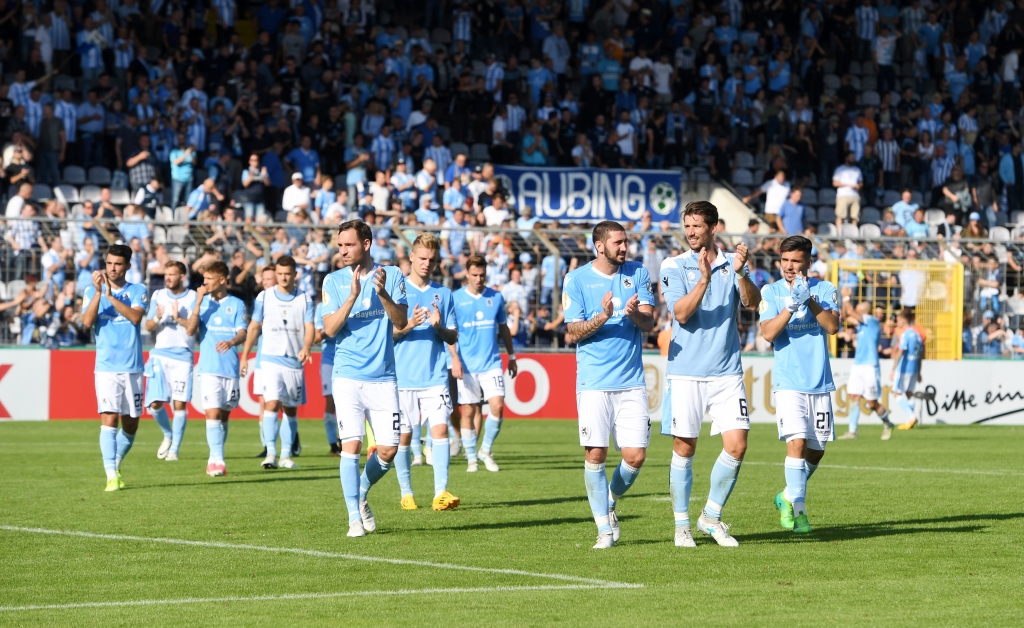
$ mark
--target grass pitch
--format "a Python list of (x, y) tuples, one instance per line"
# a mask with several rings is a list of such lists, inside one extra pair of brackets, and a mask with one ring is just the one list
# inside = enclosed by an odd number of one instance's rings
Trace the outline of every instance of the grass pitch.
[[(336, 458), (327, 457), (321, 422), (301, 421), (304, 452), (297, 471), (259, 469), (256, 421), (234, 421), (227, 446), (229, 477), (214, 480), (204, 475), (207, 450), (202, 421), (191, 421), (178, 463), (161, 462), (154, 457), (161, 437), (153, 421), (145, 421), (122, 470), (129, 489), (107, 495), (98, 447), (98, 422), (0, 423), (0, 626), (322, 625), (635, 626), (1019, 625), (1024, 614), (1024, 465), (1019, 446), (1024, 427), (928, 427), (879, 441), (880, 428), (862, 427), (861, 440), (834, 442), (809, 486), (807, 504), (815, 532), (804, 539), (781, 529), (770, 499), (783, 487), (783, 450), (772, 425), (754, 425), (746, 461), (724, 517), (742, 546), (727, 550), (697, 532), (698, 549), (675, 548), (668, 490), (669, 438), (656, 435), (640, 478), (620, 505), (623, 538), (616, 549), (591, 551), (596, 532), (586, 499), (575, 421), (508, 421), (494, 450), (501, 472), (466, 474), (464, 457), (453, 461), (450, 488), (463, 502), (455, 512), (431, 512), (432, 468), (412, 469), (420, 511), (402, 511), (393, 470), (370, 494), (379, 530), (363, 539), (349, 539)], [(705, 435), (698, 446), (691, 517), (694, 523), (707, 495), (707, 481), (721, 442)]]

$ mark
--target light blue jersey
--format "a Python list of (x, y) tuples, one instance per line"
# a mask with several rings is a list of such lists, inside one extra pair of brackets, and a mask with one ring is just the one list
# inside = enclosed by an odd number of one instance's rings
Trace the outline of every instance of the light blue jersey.
[[(188, 335), (182, 327), (173, 318), (164, 319), (158, 327), (154, 329), (155, 341), (154, 347), (150, 351), (150, 355), (168, 359), (193, 363), (194, 359), (194, 336)], [(179, 293), (172, 293), (167, 289), (157, 291), (151, 296), (146, 320), (158, 320), (158, 310), (162, 305), (165, 309), (165, 314), (177, 302), (180, 308), (184, 308), (184, 312), (178, 312), (181, 318), (187, 319), (195, 305), (196, 295), (194, 291), (186, 289)]]
[[(394, 342), (397, 361), (397, 380), (399, 389), (423, 389), (438, 386), (447, 386), (448, 381), (446, 356), (448, 356), (447, 346), (431, 325), (428, 319)], [(433, 282), (421, 289), (411, 283), (406, 283), (410, 319), (418, 306), (432, 311), (432, 303), (439, 310), (442, 326), (449, 329), (457, 329), (452, 293), (450, 289)]]
[[(671, 377), (707, 379), (742, 374), (741, 351), (736, 322), (740, 300), (738, 285), (741, 277), (734, 272), (734, 255), (719, 251), (712, 265), (711, 279), (700, 305), (682, 326), (673, 316), (673, 332), (668, 354), (667, 376)], [(698, 265), (699, 253), (692, 251), (662, 262), (660, 274), (661, 289), (668, 311), (672, 312), (677, 301), (691, 292), (702, 278)]]
[[(821, 393), (835, 390), (829, 359), (826, 334), (805, 304), (791, 318), (787, 326), (774, 340), (773, 390), (786, 390), (810, 393)], [(761, 291), (762, 299), (760, 310), (762, 322), (775, 317), (786, 308), (785, 300), (792, 295), (787, 281), (783, 280), (764, 286)], [(811, 296), (824, 310), (839, 311), (836, 290), (831, 283), (814, 279), (807, 279)]]
[[(142, 373), (143, 369), (141, 333), (139, 325), (134, 325), (127, 319), (116, 311), (107, 296), (101, 293), (98, 313), (93, 326), (96, 338), (96, 355), (95, 372), (132, 373)], [(146, 309), (148, 297), (146, 288), (139, 284), (126, 283), (120, 290), (111, 289), (111, 296), (132, 308)], [(97, 295), (94, 285), (85, 289), (83, 300), (83, 312)]]
[[(379, 268), (385, 268), (385, 289), (392, 300), (399, 305), (407, 304), (405, 279), (398, 267), (383, 267), (375, 264), (370, 273), (361, 278), (361, 291), (344, 325), (336, 334), (336, 349), (332, 377), (364, 381), (396, 381), (392, 323), (387, 316), (371, 278)], [(350, 295), (353, 269), (345, 268), (329, 274), (323, 282), (322, 316), (327, 316), (337, 311)]]
[(612, 275), (606, 275), (597, 270), (592, 262), (571, 272), (566, 276), (562, 300), (566, 323), (584, 322), (598, 316), (603, 310), (602, 301), (608, 291), (612, 293), (613, 314), (595, 333), (579, 342), (576, 350), (577, 364), (577, 391), (592, 390), (619, 390), (646, 386), (642, 358), (642, 333), (624, 313), (625, 303), (636, 294), (641, 305), (655, 305), (649, 275), (642, 263), (627, 261)]
[(870, 365), (875, 367), (879, 367), (879, 361), (878, 348), (881, 332), (881, 327), (878, 319), (867, 313), (863, 318), (862, 323), (857, 327), (856, 336), (855, 364), (860, 365)]
[(918, 332), (912, 328), (907, 327), (901, 334), (898, 347), (903, 352), (900, 357), (897, 367), (897, 371), (899, 375), (916, 374), (920, 372), (920, 363), (923, 356), (924, 347), (922, 338)]
[(201, 374), (210, 374), (237, 379), (239, 371), (239, 356), (237, 348), (232, 348), (221, 354), (215, 348), (219, 342), (232, 340), (239, 330), (244, 330), (248, 327), (245, 319), (246, 311), (244, 303), (236, 297), (229, 294), (222, 301), (217, 301), (210, 295), (205, 296), (199, 310), (199, 348), (200, 354), (197, 372)]
[[(262, 341), (259, 347), (259, 365), (264, 362), (292, 369), (301, 369), (302, 365), (297, 356), (286, 355), (280, 356), (262, 355)], [(262, 324), (264, 320), (264, 308), (267, 289), (256, 296), (254, 303), (254, 308), (251, 320)], [(283, 302), (291, 302), (300, 295), (298, 288), (289, 294), (280, 293), (275, 286), (267, 290), (275, 290), (277, 299)], [(312, 299), (307, 299), (302, 323), (314, 323), (314, 309)], [(260, 339), (264, 337), (266, 329), (262, 331)]]
[(465, 370), (471, 373), (482, 373), (495, 369), (501, 369), (501, 361), (498, 344), (497, 331), (498, 326), (506, 323), (505, 303), (502, 294), (490, 288), (485, 288), (480, 295), (471, 295), (465, 286), (453, 294), (455, 314), (459, 327), (458, 351)]
[[(335, 339), (325, 335), (321, 343), (321, 364), (331, 365), (333, 366), (336, 349), (336, 341)], [(314, 325), (316, 330), (324, 330), (323, 320), (322, 303), (316, 305), (314, 316)]]

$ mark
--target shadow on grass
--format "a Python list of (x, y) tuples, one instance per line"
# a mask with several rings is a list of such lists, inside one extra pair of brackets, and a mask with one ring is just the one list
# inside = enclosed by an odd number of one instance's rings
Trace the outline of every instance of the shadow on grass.
[[(483, 509), (501, 507), (519, 507), (557, 504), (587, 501), (587, 497), (584, 493), (580, 495), (566, 496), (541, 499), (531, 499), (488, 502), (474, 505), (473, 509)], [(648, 497), (655, 495), (654, 493), (629, 493), (628, 500), (639, 498)]]
[(268, 474), (259, 478), (232, 479), (242, 474), (233, 474), (224, 480), (224, 478), (175, 483), (159, 484), (148, 484), (130, 485), (124, 490), (193, 487), (215, 488), (243, 484), (249, 484), (279, 482), (310, 481), (321, 481), (327, 479), (338, 481), (336, 469), (334, 474), (313, 476), (289, 474)]
[[(742, 543), (754, 544), (765, 543), (798, 543), (808, 541), (846, 541), (889, 536), (928, 533), (968, 533), (984, 531), (990, 527), (982, 522), (990, 522), (1012, 520), (1024, 518), (1024, 512), (1016, 513), (998, 513), (954, 515), (934, 518), (837, 525), (817, 527), (810, 534), (797, 535), (787, 530), (754, 534), (736, 534), (736, 538)], [(941, 524), (977, 522), (977, 525), (964, 525), (953, 527), (946, 527)]]
[[(450, 531), (487, 530), (496, 529), (542, 527), (579, 524), (586, 523), (593, 523), (593, 519), (589, 517), (584, 518), (576, 517), (562, 517), (545, 519), (487, 522), (483, 522), (454, 526), (444, 526), (443, 531)], [(439, 528), (406, 528), (401, 532), (408, 532), (427, 531), (436, 532)]]

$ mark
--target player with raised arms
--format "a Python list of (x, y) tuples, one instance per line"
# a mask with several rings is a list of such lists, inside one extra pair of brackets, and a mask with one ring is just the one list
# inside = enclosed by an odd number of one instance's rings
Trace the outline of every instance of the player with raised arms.
[[(279, 467), (290, 469), (299, 468), (291, 457), (297, 426), (297, 407), (302, 404), (304, 383), (303, 365), (309, 358), (315, 333), (313, 300), (296, 288), (297, 267), (294, 258), (286, 255), (280, 257), (275, 264), (276, 286), (261, 292), (256, 298), (240, 362), (239, 376), (244, 378), (248, 369), (248, 356), (258, 336), (265, 338), (261, 356), (261, 376), (265, 407), (262, 419), (262, 435), (268, 453), (262, 465), (266, 469), (277, 468), (276, 443), (279, 431), (282, 445)], [(283, 409), (283, 419), (278, 424), (278, 408)]]
[(326, 335), (323, 326), (323, 303), (318, 303), (315, 308), (314, 313), (315, 342), (321, 343), (321, 360), (320, 367), (321, 389), (325, 405), (323, 421), (327, 440), (330, 446), (330, 456), (340, 456), (341, 449), (338, 437), (338, 432), (335, 403), (332, 388), (332, 373), (336, 348), (336, 339)]
[(893, 383), (892, 390), (897, 404), (908, 417), (908, 421), (901, 424), (897, 429), (908, 430), (917, 425), (916, 410), (912, 398), (916, 385), (922, 381), (921, 366), (924, 350), (924, 341), (919, 332), (913, 328), (915, 317), (913, 309), (905, 308), (897, 314), (897, 332), (899, 336), (897, 347), (892, 355), (893, 365), (889, 378)]
[(128, 283), (125, 279), (132, 255), (131, 249), (124, 245), (111, 245), (105, 258), (105, 270), (92, 272), (92, 286), (87, 287), (83, 296), (82, 325), (95, 331), (96, 343), (95, 388), (101, 422), (99, 443), (107, 479), (105, 491), (116, 491), (125, 487), (119, 471), (120, 463), (130, 450), (135, 438), (143, 406), (143, 366), (140, 324), (145, 315), (147, 303), (147, 291), (144, 285)]
[(438, 511), (456, 508), (461, 500), (447, 491), (450, 457), (450, 445), (448, 437), (448, 421), (453, 409), (448, 387), (448, 377), (445, 355), (459, 340), (451, 290), (429, 279), (438, 261), (440, 246), (438, 238), (432, 233), (419, 234), (413, 243), (409, 257), (410, 273), (407, 279), (407, 298), (411, 313), (405, 326), (393, 328), (399, 400), (402, 417), (400, 440), (395, 464), (401, 492), (401, 508), (409, 510), (417, 508), (411, 483), (411, 459), (410, 444), (417, 435), (413, 428), (425, 424), (431, 437), (434, 484), (433, 510)]
[(878, 348), (881, 335), (881, 323), (871, 312), (871, 303), (862, 300), (846, 318), (846, 322), (856, 328), (854, 364), (851, 369), (847, 389), (850, 405), (848, 430), (840, 440), (856, 439), (859, 420), (861, 414), (860, 399), (864, 399), (871, 410), (877, 413), (884, 425), (881, 440), (890, 440), (893, 426), (886, 407), (879, 401), (881, 386)]
[(246, 307), (240, 299), (227, 292), (229, 269), (222, 261), (210, 263), (203, 271), (204, 284), (196, 290), (199, 304), (188, 319), (188, 334), (198, 333), (200, 354), (197, 371), (200, 377), (200, 387), (203, 409), (206, 416), (207, 438), (210, 451), (206, 473), (214, 478), (227, 475), (224, 454), (230, 412), (237, 406), (239, 399), (239, 358), (237, 348), (246, 340)]
[[(145, 400), (165, 436), (156, 455), (160, 459), (176, 461), (187, 422), (187, 404), (191, 400), (192, 390), (195, 342), (194, 336), (187, 333), (187, 320), (196, 305), (196, 292), (182, 286), (186, 268), (182, 262), (172, 261), (165, 268), (165, 288), (155, 291), (151, 298), (145, 324), (147, 331), (155, 334), (155, 342), (145, 368), (147, 379)], [(173, 403), (173, 423), (169, 422), (166, 403)]]
[(762, 335), (774, 346), (773, 387), (780, 440), (787, 442), (785, 465), (786, 488), (775, 496), (774, 503), (779, 512), (782, 527), (798, 533), (811, 533), (805, 502), (807, 483), (822, 460), (827, 442), (833, 440), (834, 419), (830, 393), (835, 390), (828, 353), (827, 336), (838, 333), (840, 317), (836, 288), (829, 282), (805, 278), (812, 261), (812, 242), (804, 236), (796, 235), (786, 238), (780, 245), (782, 280), (763, 286), (760, 310)]
[(721, 434), (723, 447), (711, 472), (709, 497), (697, 523), (697, 529), (713, 538), (721, 546), (734, 547), (739, 544), (728, 532), (729, 526), (721, 521), (722, 512), (736, 483), (746, 449), (750, 421), (744, 383), (737, 319), (740, 306), (755, 311), (762, 297), (749, 277), (747, 246), (739, 244), (733, 253), (725, 253), (715, 245), (714, 232), (719, 220), (718, 208), (706, 200), (687, 203), (683, 217), (685, 233), (691, 251), (663, 261), (660, 272), (662, 296), (673, 318), (673, 331), (668, 353), (666, 405), (663, 411), (662, 433), (673, 435), (673, 451), (670, 469), (670, 486), (675, 522), (675, 546), (696, 547), (690, 525), (688, 508), (693, 480), (692, 464), (704, 414), (711, 416), (711, 436)]
[[(598, 531), (595, 549), (606, 549), (614, 546), (620, 535), (614, 504), (634, 483), (644, 462), (650, 438), (651, 425), (642, 357), (643, 335), (655, 327), (654, 302), (649, 275), (642, 262), (626, 261), (629, 243), (625, 229), (614, 221), (602, 221), (593, 229), (593, 241), (598, 256), (595, 260), (569, 273), (565, 280), (562, 301), (569, 341), (577, 344), (577, 402), (579, 421), (580, 443), (585, 449), (585, 481), (588, 498)], [(605, 466), (610, 439), (613, 435), (622, 457), (609, 484)]]
[[(368, 490), (389, 471), (399, 443), (400, 418), (392, 327), (404, 328), (407, 323), (406, 289), (403, 275), (398, 267), (386, 267), (375, 264), (370, 254), (373, 233), (368, 225), (359, 219), (340, 224), (337, 241), (343, 268), (328, 275), (323, 282), (322, 305), (324, 333), (337, 341), (332, 378), (332, 391), (337, 404), (339, 437), (342, 443), (340, 470), (341, 483), (349, 515), (349, 537), (360, 537), (376, 529), (376, 522), (367, 500)], [(370, 422), (378, 449), (368, 457), (362, 476), (359, 472), (359, 460), (367, 417)]]
[[(499, 468), (491, 453), (494, 442), (500, 431), (503, 418), (505, 387), (498, 342), (500, 336), (508, 354), (508, 374), (514, 379), (518, 370), (510, 333), (506, 321), (504, 296), (486, 285), (486, 261), (482, 256), (474, 255), (466, 263), (466, 285), (454, 292), (455, 314), (460, 326), (458, 356), (463, 367), (463, 377), (457, 381), (461, 419), (461, 436), (468, 461), (467, 472), (476, 472), (478, 468), (477, 437), (482, 426), (485, 434), (478, 454), (488, 471), (497, 472)], [(482, 405), (485, 400), (489, 406), (489, 415), (483, 427)]]

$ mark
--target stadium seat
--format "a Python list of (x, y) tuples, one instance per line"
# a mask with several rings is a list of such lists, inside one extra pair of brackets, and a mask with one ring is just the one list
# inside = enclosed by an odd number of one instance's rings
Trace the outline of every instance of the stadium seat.
[(744, 151), (735, 152), (734, 158), (736, 167), (751, 170), (755, 169), (755, 163), (753, 155), (751, 153)]
[(750, 195), (752, 192), (751, 188), (747, 186), (734, 186), (734, 190), (737, 196), (742, 198)]
[(77, 91), (76, 80), (75, 78), (65, 74), (59, 74), (54, 77), (53, 81), (54, 91), (62, 91), (66, 89), (73, 91), (71, 92)]
[(72, 185), (62, 184), (57, 187), (59, 191), (69, 203), (77, 202), (79, 199), (78, 189)]
[(1012, 235), (1014, 240), (1024, 239), (1024, 226), (1018, 226), (1013, 229)]
[(7, 283), (6, 294), (9, 300), (13, 300), (28, 286), (24, 280), (13, 280)]
[(859, 92), (862, 91), (861, 81), (859, 76), (854, 75), (849, 78), (851, 78), (850, 83), (853, 88)]
[(437, 134), (441, 136), (443, 141), (446, 143), (450, 143), (451, 139), (451, 131), (449, 127), (440, 124), (437, 128)]
[(819, 205), (819, 198), (816, 190), (812, 188), (804, 188), (802, 191), (802, 203), (806, 205)]
[(821, 205), (835, 205), (836, 199), (836, 193), (834, 188), (821, 188), (818, 193), (818, 203)]
[(115, 205), (126, 205), (132, 202), (128, 191), (123, 189), (111, 189), (111, 203)]
[(754, 185), (754, 178), (752, 172), (744, 168), (739, 168), (732, 174), (732, 183), (735, 185)]
[(834, 223), (828, 222), (819, 222), (817, 229), (817, 233), (823, 236), (834, 237), (838, 235), (838, 231)]
[(181, 245), (187, 241), (188, 237), (188, 227), (172, 226), (167, 229), (166, 238), (169, 243)]
[(79, 198), (82, 202), (87, 201), (98, 202), (100, 199), (100, 186), (88, 184), (81, 187), (79, 191)]
[(938, 225), (932, 224), (931, 224), (927, 227), (929, 227), (929, 238), (933, 238), (937, 237), (938, 233)]
[(861, 210), (860, 222), (873, 224), (881, 221), (881, 213), (876, 207), (866, 207)]
[(855, 239), (860, 237), (860, 232), (859, 228), (855, 225), (850, 223), (843, 223), (840, 227), (839, 232), (839, 236), (845, 238), (851, 238)]
[(487, 66), (484, 62), (477, 60), (473, 60), (472, 65), (472, 74), (475, 76), (482, 77), (486, 75), (486, 70)]
[(836, 220), (836, 215), (834, 206), (828, 205), (823, 205), (818, 207), (817, 215), (819, 222), (825, 222), (834, 223)]
[(886, 190), (884, 194), (883, 201), (883, 206), (890, 207), (901, 200), (901, 192), (894, 190)]
[(819, 222), (816, 209), (811, 206), (805, 206), (805, 216), (804, 220), (805, 224), (813, 224)]
[(925, 212), (925, 222), (930, 225), (938, 225), (944, 223), (946, 218), (945, 212), (940, 209), (927, 209)]
[[(865, 94), (865, 96), (869, 93), (873, 92), (877, 93), (877, 79), (875, 75), (871, 74), (866, 74), (861, 76), (861, 84)], [(868, 104), (866, 100), (864, 104)]]
[[(866, 106), (878, 106), (881, 101), (880, 95), (876, 91), (870, 90), (862, 92), (860, 99), (861, 103)], [(870, 77), (873, 82), (874, 78)]]
[(997, 226), (990, 228), (989, 235), (992, 240), (996, 242), (1008, 242), (1011, 238), (1010, 231), (1004, 227)]
[(859, 231), (860, 237), (863, 239), (881, 238), (881, 230), (877, 224), (861, 224)]
[(485, 161), (490, 161), (490, 154), (487, 145), (483, 143), (476, 143), (472, 145), (469, 156), (471, 159)]
[(109, 185), (111, 182), (111, 173), (108, 168), (101, 166), (92, 166), (88, 172), (88, 179), (89, 183), (97, 185)]
[(437, 28), (432, 31), (431, 36), (431, 41), (438, 44), (451, 45), (452, 43), (452, 36), (449, 30), (442, 28)]
[(67, 184), (76, 185), (84, 185), (87, 181), (85, 170), (78, 166), (68, 166), (64, 168), (63, 175), (63, 182)]
[(912, 203), (918, 204), (919, 206), (924, 204), (923, 195), (918, 191), (912, 191)]
[(178, 206), (174, 211), (173, 221), (180, 223), (187, 221), (188, 210), (186, 206)]
[(155, 220), (159, 221), (172, 222), (174, 219), (174, 214), (173, 210), (169, 207), (165, 206), (161, 206), (156, 210)]
[(1016, 225), (1024, 225), (1024, 211), (1015, 211), (1011, 213), (1011, 219), (1009, 224)]
[(153, 244), (165, 244), (167, 241), (167, 229), (162, 226), (153, 226), (152, 240)]
[(347, 179), (345, 174), (339, 174), (334, 177), (334, 184), (335, 190), (347, 190), (347, 186), (346, 181)]
[(860, 75), (862, 72), (861, 64), (857, 61), (851, 61), (849, 65), (848, 72), (852, 75)]
[(460, 142), (456, 142), (451, 144), (449, 148), (452, 155), (464, 154), (468, 156), (470, 155), (470, 151), (469, 147), (465, 144)]
[(36, 200), (47, 200), (53, 198), (53, 192), (49, 185), (37, 183), (33, 186), (31, 199)]
[(823, 78), (826, 90), (826, 91), (830, 90), (834, 92), (840, 88), (841, 84), (840, 78), (834, 74), (826, 74)]

